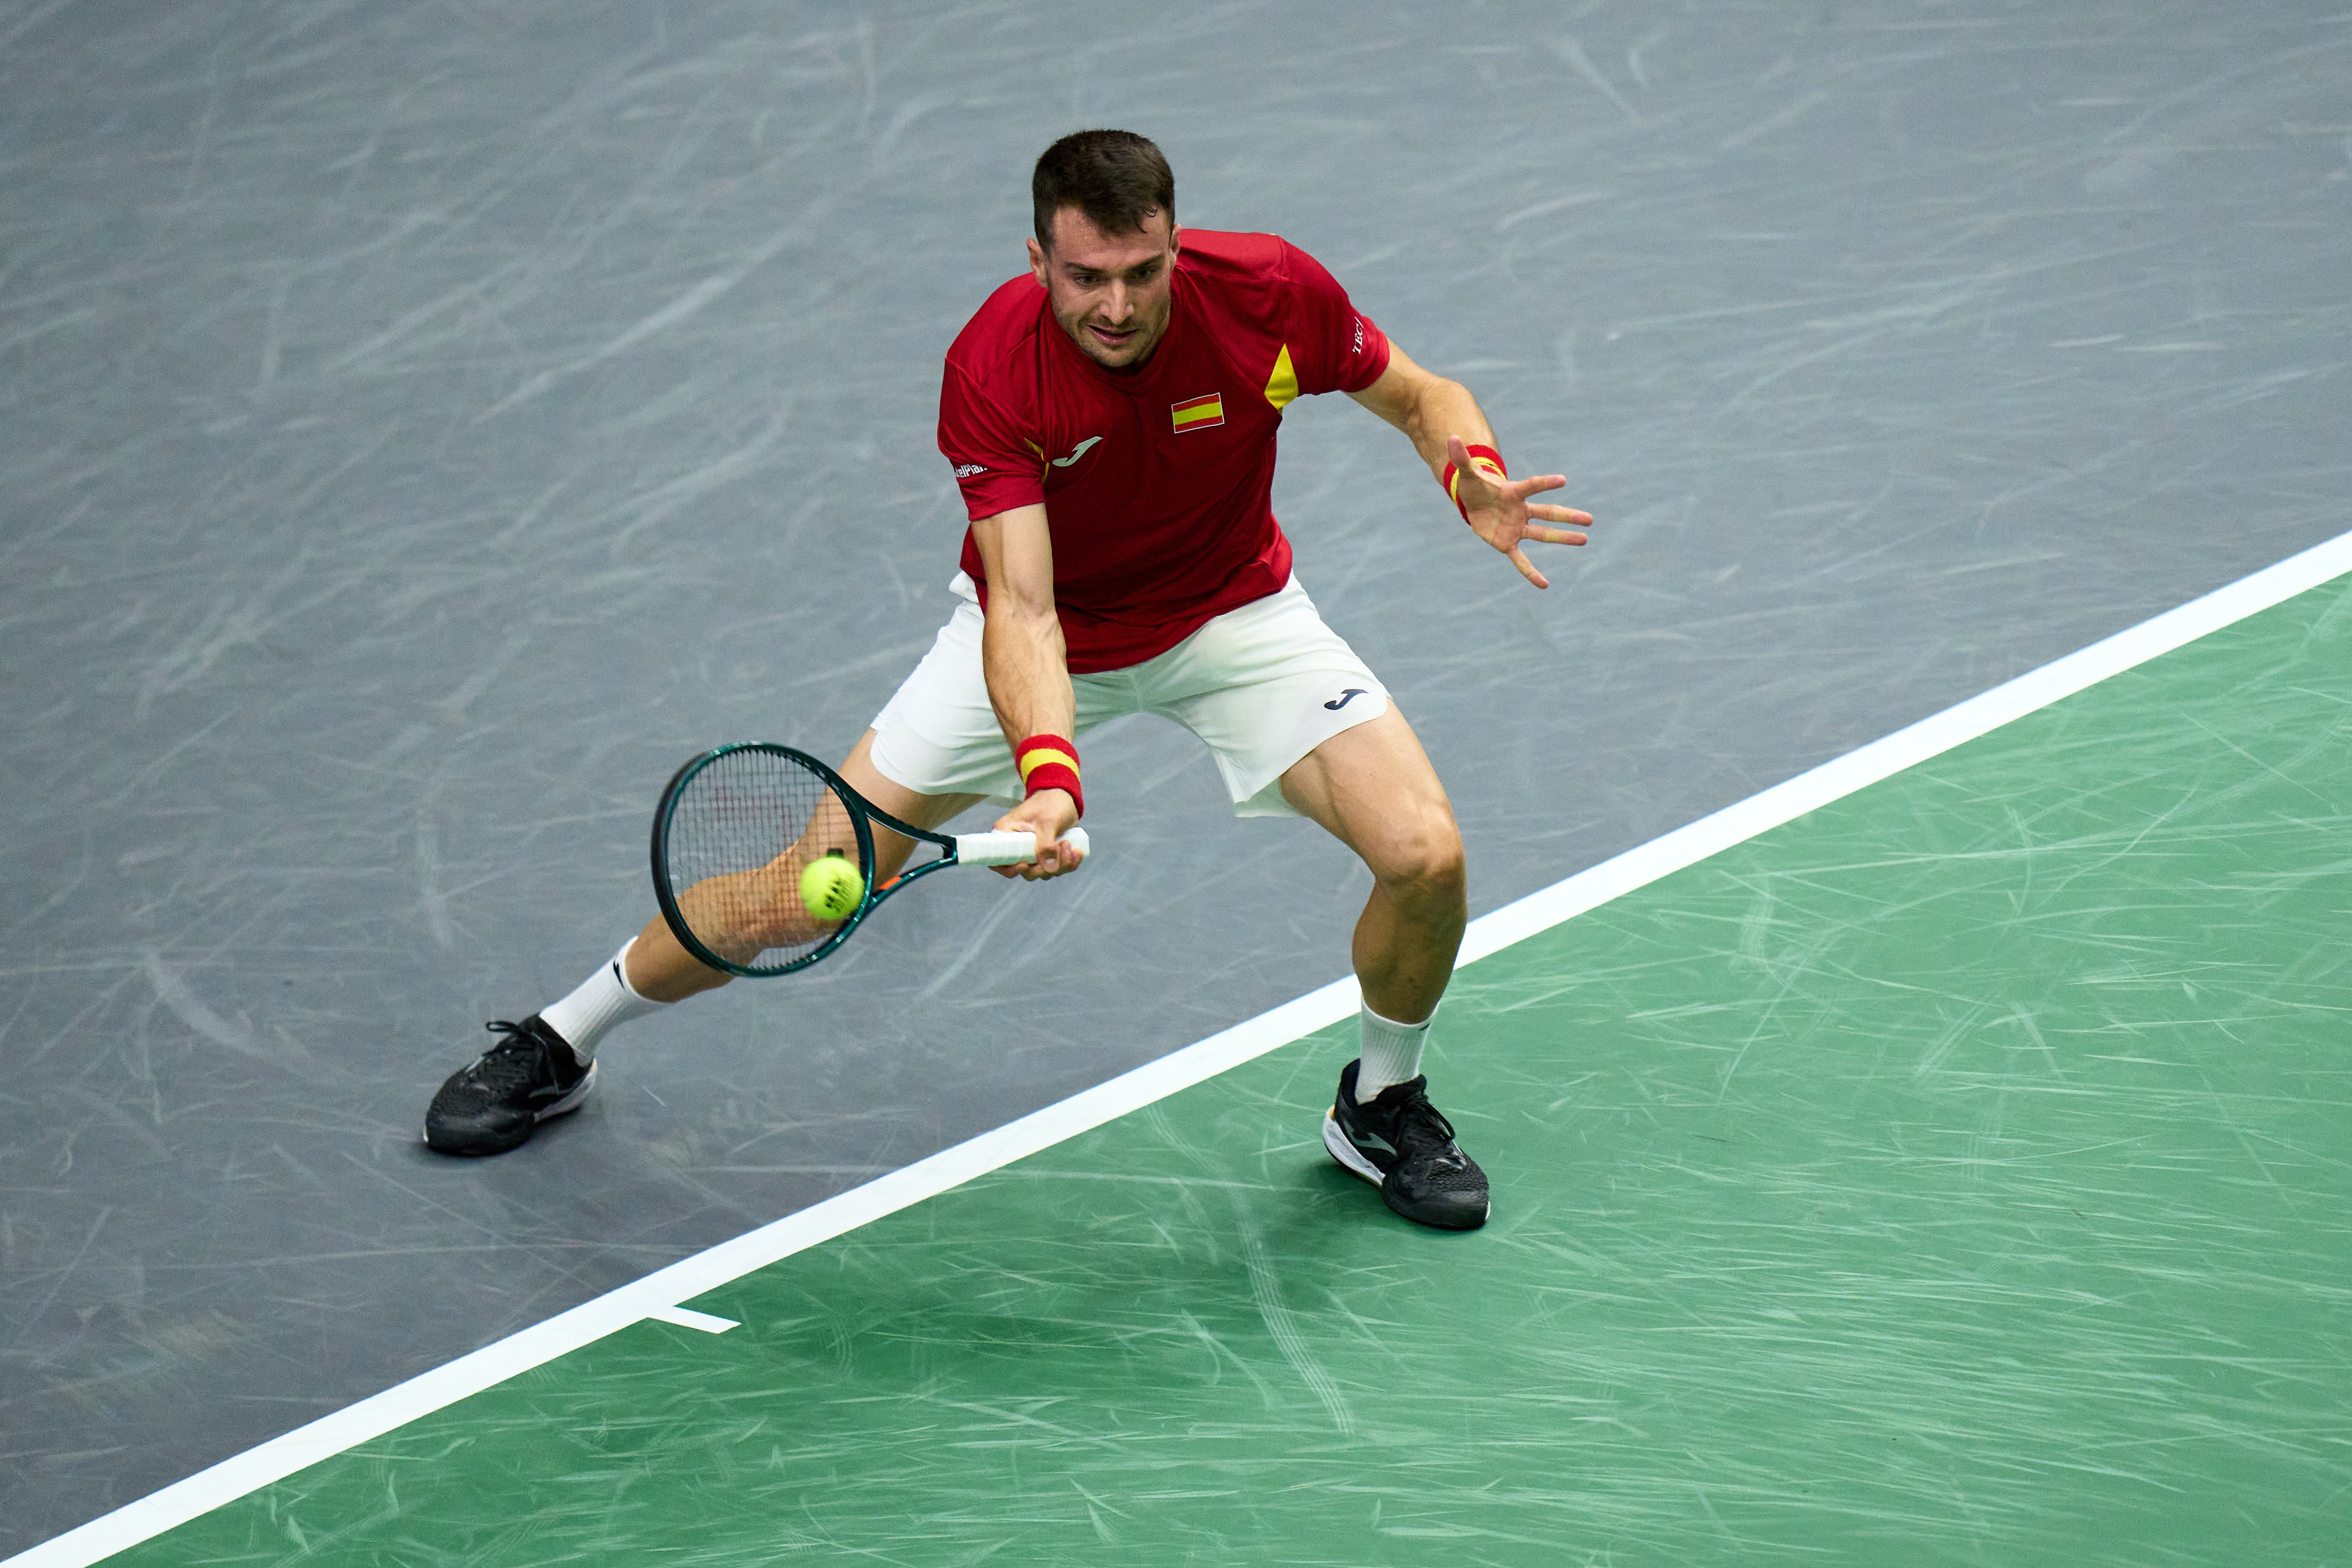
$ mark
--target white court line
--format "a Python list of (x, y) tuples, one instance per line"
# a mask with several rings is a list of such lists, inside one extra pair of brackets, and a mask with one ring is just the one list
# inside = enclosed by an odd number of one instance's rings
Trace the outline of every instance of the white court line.
[[(1352, 1015), (1358, 1005), (1356, 984), (1348, 977), (1073, 1097), (677, 1263), (205, 1470), (2, 1563), (0, 1568), (83, 1568), (314, 1464), (654, 1315), (674, 1322), (678, 1303), (1167, 1097)], [(2105, 679), (2352, 571), (2351, 531), (2039, 668), (1472, 921), (1461, 962), (1474, 962)]]
[(645, 1314), (646, 1318), (715, 1334), (725, 1332), (740, 1325), (740, 1321), (678, 1306), (654, 1309)]

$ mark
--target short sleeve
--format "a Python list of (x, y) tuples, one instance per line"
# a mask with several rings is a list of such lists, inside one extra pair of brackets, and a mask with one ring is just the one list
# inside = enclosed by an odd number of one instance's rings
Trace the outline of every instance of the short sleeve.
[(1042, 456), (999, 406), (950, 359), (943, 374), (938, 429), (938, 445), (951, 465), (971, 520), (975, 521), (1044, 500)]
[(1312, 395), (1333, 391), (1358, 392), (1372, 384), (1388, 368), (1390, 343), (1376, 324), (1356, 309), (1344, 289), (1312, 256), (1286, 241), (1284, 247), (1292, 298), (1292, 324), (1287, 344), (1300, 395)]

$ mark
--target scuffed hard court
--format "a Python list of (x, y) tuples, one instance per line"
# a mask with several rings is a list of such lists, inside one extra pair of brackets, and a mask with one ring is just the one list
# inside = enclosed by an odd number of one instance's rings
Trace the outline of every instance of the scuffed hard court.
[(2352, 301), (2352, 14), (2324, 5), (824, 5), (0, 2), (0, 531), (9, 952), (0, 1047), (0, 1554), (122, 1563), (2339, 1563), (2352, 1558), (2352, 580), (2336, 574), (1465, 967), (1433, 1037), (1432, 1086), (1496, 1184), (1486, 1231), (1415, 1231), (1328, 1161), (1316, 1133), (1347, 1031), (1309, 1036), (709, 1289), (178, 1521), (43, 1542), (462, 1356), (1276, 1008), (1342, 976), (1363, 874), (1305, 823), (1231, 819), (1210, 760), (1169, 725), (1097, 731), (1086, 752), (1094, 864), (1051, 887), (936, 878), (808, 974), (739, 986), (614, 1037), (589, 1108), (495, 1162), (430, 1156), (417, 1123), (440, 1078), (605, 955), (649, 913), (645, 836), (655, 795), (686, 755), (730, 738), (845, 751), (944, 618), (962, 514), (932, 436), (940, 353), (1023, 253), (1030, 162), (1064, 131), (1120, 124), (1167, 149), (1186, 225), (1277, 231), (1317, 255), (1406, 352), (1478, 394), (1517, 471), (1561, 470), (1597, 526), (1539, 595), (1463, 531), (1402, 439), (1338, 396), (1292, 405), (1275, 499), (1307, 585), (1417, 724), (1462, 819), (1480, 916), (2352, 529), (2344, 414)]

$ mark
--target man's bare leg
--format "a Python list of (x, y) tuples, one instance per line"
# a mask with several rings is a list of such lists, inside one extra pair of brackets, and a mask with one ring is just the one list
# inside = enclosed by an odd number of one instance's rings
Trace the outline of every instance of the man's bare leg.
[[(707, 966), (686, 952), (657, 913), (627, 950), (626, 982), (630, 989), (650, 1001), (670, 1003), (725, 984), (733, 977)], [(837, 771), (855, 791), (886, 813), (919, 828), (936, 828), (983, 797), (969, 795), (923, 795), (884, 776), (869, 759), (874, 733), (869, 729)], [(877, 886), (898, 874), (911, 852), (913, 841), (877, 824), (874, 830), (876, 861), (870, 880)]]
[[(499, 1021), (489, 1027), (504, 1037), (479, 1058), (446, 1079), (427, 1110), (424, 1137), (430, 1147), (449, 1154), (481, 1155), (501, 1153), (526, 1142), (539, 1124), (576, 1109), (593, 1088), (596, 1042), (612, 1027), (729, 980), (688, 955), (657, 916), (619, 957), (593, 972), (574, 991), (519, 1023)], [(934, 827), (977, 801), (978, 796), (924, 796), (884, 778), (869, 760), (873, 732), (867, 731), (839, 771), (851, 786), (883, 810), (916, 826)], [(897, 875), (911, 851), (912, 840), (877, 826), (874, 833), (877, 881)], [(808, 918), (790, 895), (785, 926)], [(754, 928), (747, 941), (772, 933)]]
[(1354, 848), (1372, 872), (1375, 885), (1353, 933), (1353, 962), (1363, 996), (1360, 1056), (1341, 1075), (1340, 1090), (1322, 1129), (1326, 1147), (1344, 1168), (1377, 1185), (1391, 1209), (1419, 1223), (1451, 1229), (1475, 1229), (1489, 1216), (1488, 1184), (1484, 1173), (1455, 1143), (1451, 1124), (1428, 1102), (1419, 1062), (1429, 1021), (1448, 984), (1466, 921), (1466, 881), (1461, 840), (1444, 791), (1409, 725), (1392, 707), (1380, 717), (1332, 737), (1284, 774), (1282, 788), (1289, 803)]
[(1402, 1024), (1419, 1024), (1430, 1018), (1447, 986), (1466, 921), (1466, 879), (1461, 838), (1444, 791), (1410, 725), (1392, 706), (1380, 717), (1333, 736), (1286, 773), (1280, 784), (1286, 801), (1356, 850), (1372, 874), (1375, 885), (1353, 933), (1352, 956), (1366, 1005), (1377, 1015)]

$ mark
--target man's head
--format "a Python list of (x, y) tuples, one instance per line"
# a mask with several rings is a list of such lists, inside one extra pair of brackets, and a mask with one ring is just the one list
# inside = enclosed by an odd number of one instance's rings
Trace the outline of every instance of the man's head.
[(1047, 290), (1055, 320), (1083, 353), (1108, 369), (1130, 369), (1146, 361), (1166, 331), (1170, 316), (1172, 272), (1178, 249), (1172, 172), (1158, 148), (1147, 139), (1125, 131), (1078, 132), (1057, 142), (1040, 157), (1032, 178), (1035, 237), (1028, 244), (1033, 270)]

